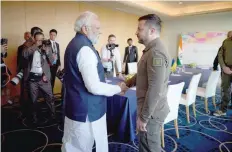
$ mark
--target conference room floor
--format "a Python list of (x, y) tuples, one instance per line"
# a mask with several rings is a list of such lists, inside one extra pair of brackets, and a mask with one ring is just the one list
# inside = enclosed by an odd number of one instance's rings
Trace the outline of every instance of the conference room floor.
[[(210, 113), (205, 115), (204, 106), (204, 101), (197, 97), (196, 105), (197, 113), (197, 118), (193, 117), (193, 113), (190, 107), (190, 121), (189, 125), (186, 121), (185, 106), (180, 106), (178, 119), (180, 138), (176, 138), (174, 123), (172, 122), (165, 125), (165, 147), (163, 151), (172, 152), (170, 151), (185, 152), (219, 152), (217, 151), (226, 152), (232, 149), (232, 110), (228, 110), (227, 116), (221, 117), (215, 117), (211, 115), (214, 110), (211, 99), (209, 101), (209, 107)], [(33, 130), (27, 127), (27, 120), (22, 118), (19, 105), (17, 104), (3, 106), (1, 118), (2, 122), (1, 144), (3, 152), (14, 152), (18, 151), (23, 152), (37, 152), (41, 151), (46, 152), (60, 152), (63, 132), (61, 125), (48, 121), (48, 114), (46, 104), (41, 102), (42, 113), (40, 121), (40, 126)], [(114, 140), (114, 134), (109, 133), (109, 152), (138, 152), (138, 142), (137, 140), (127, 143), (123, 143)], [(58, 96), (56, 104), (58, 110), (57, 113), (61, 118), (61, 101)], [(218, 104), (220, 98), (220, 94), (218, 89), (216, 99)], [(95, 147), (93, 147), (93, 151), (95, 151)]]

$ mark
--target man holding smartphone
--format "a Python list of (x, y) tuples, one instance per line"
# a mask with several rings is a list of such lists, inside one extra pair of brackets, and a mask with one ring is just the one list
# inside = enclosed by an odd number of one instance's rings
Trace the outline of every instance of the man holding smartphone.
[(2, 88), (5, 87), (9, 79), (9, 77), (11, 74), (10, 70), (9, 70), (5, 64), (4, 60), (2, 59), (7, 57), (8, 44), (6, 43), (8, 43), (8, 39), (4, 38), (2, 38), (1, 41), (1, 86)]

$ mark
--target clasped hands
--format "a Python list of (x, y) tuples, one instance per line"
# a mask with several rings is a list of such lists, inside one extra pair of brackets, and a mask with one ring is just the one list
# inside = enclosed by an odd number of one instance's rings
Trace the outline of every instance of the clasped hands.
[(130, 89), (126, 86), (125, 82), (120, 82), (117, 84), (121, 89), (121, 91), (120, 95), (124, 95), (127, 90)]

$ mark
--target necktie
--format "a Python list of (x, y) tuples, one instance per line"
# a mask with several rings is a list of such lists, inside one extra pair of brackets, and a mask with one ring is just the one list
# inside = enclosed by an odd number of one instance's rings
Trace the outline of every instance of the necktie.
[(56, 44), (57, 43), (53, 42), (53, 52), (55, 55), (55, 59), (53, 63), (54, 64), (56, 64), (57, 58), (57, 51)]
[(57, 54), (57, 51), (56, 44), (57, 43), (53, 42), (53, 53)]

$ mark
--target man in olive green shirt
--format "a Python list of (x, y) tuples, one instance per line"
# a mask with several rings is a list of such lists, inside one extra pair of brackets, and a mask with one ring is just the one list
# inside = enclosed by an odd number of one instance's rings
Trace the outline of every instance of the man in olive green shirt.
[[(221, 48), (218, 53), (218, 57), (219, 63), (222, 69), (222, 74), (221, 79), (222, 81), (221, 86), (222, 98), (220, 108), (212, 115), (219, 116), (226, 115), (226, 113), (228, 106), (229, 102), (231, 99), (231, 93), (232, 75), (232, 37), (230, 37), (224, 40)], [(231, 31), (227, 34), (229, 35), (232, 31)]]
[(140, 43), (145, 45), (146, 48), (143, 51), (143, 55), (138, 63), (137, 75), (127, 82), (127, 84), (129, 87), (136, 84), (137, 108), (137, 129), (139, 140), (139, 152), (161, 152), (161, 139), (160, 135), (161, 129), (165, 119), (170, 111), (167, 100), (167, 91), (168, 83), (170, 72), (170, 63), (171, 59), (166, 48), (159, 38), (160, 34), (161, 26), (161, 20), (157, 15), (153, 14), (149, 14), (139, 18), (139, 23), (138, 28), (136, 34)]

